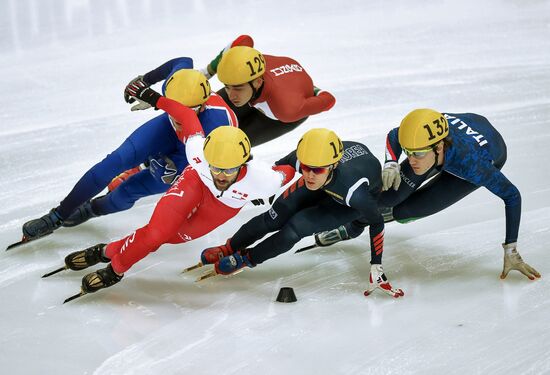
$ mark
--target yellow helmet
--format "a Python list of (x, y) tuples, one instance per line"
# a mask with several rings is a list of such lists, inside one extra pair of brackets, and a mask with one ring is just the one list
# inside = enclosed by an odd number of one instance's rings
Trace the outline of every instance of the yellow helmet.
[(211, 90), (209, 82), (202, 72), (192, 69), (182, 69), (173, 74), (166, 83), (165, 88), (165, 96), (182, 104), (188, 107), (195, 107), (203, 104), (210, 97)]
[(343, 145), (339, 137), (331, 130), (323, 128), (315, 128), (306, 132), (299, 141), (297, 147), (297, 157), (300, 162), (308, 166), (317, 167), (321, 167), (331, 165), (337, 162), (342, 158), (343, 152)]
[(240, 85), (251, 81), (263, 75), (265, 71), (265, 60), (262, 54), (257, 50), (253, 48), (245, 46), (236, 46), (231, 48), (223, 54), (222, 58), (218, 66), (217, 72), (219, 80), (226, 85)]
[(410, 150), (418, 150), (428, 148), (445, 138), (449, 133), (449, 129), (447, 120), (441, 113), (431, 109), (416, 109), (409, 113), (401, 122), (398, 132), (398, 137), (401, 147)]
[(206, 160), (211, 166), (223, 169), (235, 168), (244, 164), (250, 158), (251, 146), (249, 139), (245, 133), (239, 128), (231, 126), (220, 126), (212, 131), (205, 139), (203, 149)]

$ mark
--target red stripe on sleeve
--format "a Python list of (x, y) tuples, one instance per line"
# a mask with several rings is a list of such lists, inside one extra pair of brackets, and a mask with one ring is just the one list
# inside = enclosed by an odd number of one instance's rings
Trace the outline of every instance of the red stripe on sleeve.
[(391, 155), (391, 160), (393, 160), (397, 161), (397, 158), (394, 151), (392, 149), (389, 140), (389, 135), (386, 139), (386, 148), (387, 152)]

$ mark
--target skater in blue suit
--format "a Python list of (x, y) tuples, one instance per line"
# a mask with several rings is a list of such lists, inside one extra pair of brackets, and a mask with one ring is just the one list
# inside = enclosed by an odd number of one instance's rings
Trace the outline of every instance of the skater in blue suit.
[[(116, 149), (85, 173), (59, 205), (42, 217), (29, 221), (23, 225), (23, 241), (35, 239), (51, 233), (62, 226), (73, 226), (78, 225), (93, 217), (109, 214), (129, 209), (142, 197), (165, 192), (188, 164), (185, 152), (185, 147), (181, 125), (167, 114), (163, 113), (150, 120), (138, 128)], [(163, 80), (162, 92), (167, 97), (195, 110), (206, 135), (219, 126), (238, 126), (237, 117), (220, 96), (211, 92), (209, 83), (203, 73), (193, 69), (193, 62), (191, 58), (183, 57), (171, 60), (143, 76), (136, 77), (125, 88), (124, 95), (126, 102), (134, 104), (132, 111), (150, 108), (149, 104), (132, 96), (138, 87), (147, 87)], [(97, 197), (108, 185), (111, 191), (107, 194)]]
[[(505, 202), (506, 232), (503, 244), (504, 254), (504, 265), (501, 278), (505, 278), (511, 270), (517, 270), (532, 280), (541, 276), (533, 267), (523, 261), (517, 250), (517, 242), (521, 213), (521, 195), (517, 188), (501, 171), (507, 157), (506, 143), (498, 132), (485, 117), (471, 113), (442, 113), (429, 109), (417, 109), (408, 114), (403, 120), (399, 128), (394, 128), (389, 132), (386, 143), (386, 161), (382, 172), (383, 188), (384, 192), (380, 195), (379, 205), (386, 222), (394, 220), (403, 223), (434, 214), (457, 202), (482, 185)], [(344, 239), (354, 238), (362, 232), (352, 222), (333, 230), (319, 233), (315, 237), (318, 245), (327, 246)], [(397, 164), (402, 152), (408, 157), (402, 163)]]

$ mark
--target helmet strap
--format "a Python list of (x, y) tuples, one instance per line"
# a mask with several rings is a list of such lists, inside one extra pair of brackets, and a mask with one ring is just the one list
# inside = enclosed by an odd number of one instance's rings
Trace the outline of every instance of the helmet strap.
[(324, 187), (331, 182), (334, 172), (336, 165), (336, 163), (331, 165), (332, 168), (331, 168), (328, 176), (325, 182), (320, 188), (322, 188)]
[[(253, 101), (257, 99), (261, 94), (263, 90), (264, 85), (263, 84), (263, 80), (262, 83), (258, 89), (255, 88), (252, 82), (255, 80), (251, 80), (253, 81), (249, 81), (248, 83), (252, 89), (252, 93), (253, 92), (250, 100), (248, 101)], [(258, 79), (257, 77), (256, 79)]]
[(441, 141), (440, 141), (431, 147), (435, 155), (435, 162), (433, 167), (437, 167), (439, 163), (439, 152), (437, 151), (438, 147), (438, 146)]
[(237, 182), (239, 176), (241, 172), (242, 168), (243, 165), (242, 165), (240, 166), (239, 167), (239, 168), (235, 176), (236, 176), (235, 180), (231, 183), (232, 184), (228, 186), (230, 186)]

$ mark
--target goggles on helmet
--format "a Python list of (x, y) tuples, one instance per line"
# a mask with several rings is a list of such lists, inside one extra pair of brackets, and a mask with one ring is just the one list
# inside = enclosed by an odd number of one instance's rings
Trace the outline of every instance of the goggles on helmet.
[(224, 169), (215, 167), (211, 165), (209, 165), (209, 166), (211, 173), (217, 176), (222, 173), (227, 177), (231, 177), (238, 173), (241, 167), (241, 166), (230, 168)]
[(407, 157), (413, 157), (417, 159), (421, 159), (427, 156), (428, 153), (434, 149), (433, 147), (426, 148), (424, 149), (410, 150), (403, 147), (403, 151)]
[(315, 174), (321, 174), (326, 173), (330, 170), (332, 166), (322, 167), (311, 167), (306, 165), (302, 163), (300, 163), (300, 168), (302, 171), (303, 172), (312, 172)]

